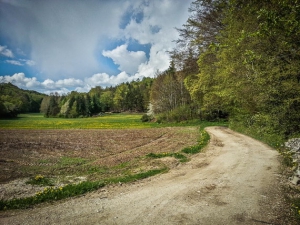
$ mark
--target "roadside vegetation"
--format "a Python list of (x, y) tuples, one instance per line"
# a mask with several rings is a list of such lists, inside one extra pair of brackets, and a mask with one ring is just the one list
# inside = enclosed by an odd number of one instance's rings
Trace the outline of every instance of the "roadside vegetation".
[(45, 187), (42, 191), (38, 192), (33, 196), (28, 197), (24, 198), (17, 198), (10, 200), (0, 200), (0, 210), (14, 209), (27, 208), (33, 205), (45, 202), (54, 201), (76, 196), (80, 195), (96, 190), (105, 186), (109, 184), (115, 184), (132, 182), (137, 180), (144, 179), (151, 176), (167, 171), (167, 168), (161, 168), (163, 169), (149, 170), (149, 171), (132, 175), (123, 176), (112, 178), (105, 179), (98, 181), (83, 181), (77, 184), (70, 184), (58, 187)]

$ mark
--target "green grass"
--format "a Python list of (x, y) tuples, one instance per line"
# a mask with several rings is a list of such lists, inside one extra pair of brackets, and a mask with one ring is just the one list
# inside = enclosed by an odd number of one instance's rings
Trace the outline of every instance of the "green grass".
[(62, 118), (46, 118), (41, 114), (21, 114), (15, 119), (0, 119), (0, 128), (5, 129), (114, 129), (137, 128), (145, 128), (158, 127), (159, 125), (155, 123), (144, 123), (140, 121), (142, 114), (127, 114), (123, 113), (115, 114), (107, 114), (101, 117), (77, 118), (72, 119)]
[(147, 157), (154, 158), (175, 157), (173, 158), (179, 159), (180, 162), (185, 162), (189, 161), (189, 159), (186, 155), (182, 154), (182, 153), (189, 154), (196, 154), (200, 152), (208, 143), (210, 139), (210, 137), (208, 133), (204, 130), (205, 127), (210, 126), (217, 125), (221, 126), (222, 124), (223, 126), (227, 124), (225, 124), (205, 122), (206, 123), (202, 123), (202, 125), (200, 128), (200, 136), (197, 144), (196, 145), (187, 147), (181, 150), (181, 153), (167, 153), (169, 152), (163, 153), (150, 153), (146, 155)]
[(139, 128), (166, 127), (183, 126), (194, 126), (199, 125), (203, 127), (215, 125), (223, 125), (227, 126), (227, 122), (209, 122), (197, 120), (186, 121), (177, 123), (160, 123), (142, 122), (141, 118), (143, 114), (130, 114), (126, 113), (110, 114), (106, 114), (101, 117), (77, 118), (69, 119), (71, 118), (48, 118), (44, 117), (42, 113), (31, 113), (29, 114), (21, 114), (15, 119), (0, 119), (0, 129), (116, 129)]
[(14, 199), (10, 200), (0, 200), (0, 210), (27, 208), (33, 205), (49, 201), (59, 200), (75, 196), (81, 195), (88, 192), (93, 191), (105, 186), (106, 184), (119, 183), (126, 183), (142, 179), (159, 174), (160, 173), (168, 171), (168, 168), (163, 168), (161, 169), (151, 170), (144, 172), (136, 174), (119, 177), (111, 178), (98, 181), (85, 181), (78, 184), (71, 184), (60, 187), (53, 188), (53, 187), (46, 188), (42, 191), (35, 194), (37, 195), (31, 197)]
[(198, 141), (197, 145), (192, 146), (184, 148), (182, 151), (183, 153), (190, 154), (196, 154), (200, 152), (208, 143), (210, 139), (210, 137), (208, 133), (203, 129), (205, 128), (201, 128), (199, 141)]
[(76, 166), (85, 164), (88, 160), (83, 158), (77, 158), (67, 157), (63, 156), (65, 157), (61, 157), (58, 163), (59, 166), (63, 167), (67, 167), (73, 165), (73, 166), (75, 165)]

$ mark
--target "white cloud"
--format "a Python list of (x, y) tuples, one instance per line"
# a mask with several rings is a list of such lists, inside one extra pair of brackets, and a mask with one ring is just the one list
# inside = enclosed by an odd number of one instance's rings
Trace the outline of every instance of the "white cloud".
[(139, 77), (154, 77), (155, 74), (157, 70), (160, 71), (164, 71), (169, 68), (169, 63), (170, 59), (168, 53), (165, 51), (161, 51), (163, 50), (158, 51), (156, 46), (155, 45), (151, 47), (150, 54), (150, 60), (145, 63), (144, 63), (139, 66), (137, 74), (134, 76)]
[[(25, 63), (25, 64), (29, 66), (33, 66), (37, 64), (32, 60), (22, 59), (18, 60), (21, 61)], [(22, 63), (19, 64), (24, 65)]]
[(11, 83), (16, 85), (21, 88), (35, 88), (40, 86), (40, 83), (35, 77), (31, 78), (26, 77), (24, 73), (17, 73), (11, 76), (0, 76), (0, 81), (6, 83), (10, 82)]
[(132, 79), (126, 72), (122, 72), (115, 76), (109, 76), (109, 75), (105, 73), (101, 73), (95, 74), (91, 77), (85, 79), (84, 82), (92, 87), (97, 86), (114, 86), (118, 84), (132, 80)]
[(55, 81), (51, 79), (47, 79), (41, 82), (35, 77), (30, 78), (26, 77), (24, 73), (17, 73), (11, 76), (7, 75), (8, 76), (0, 76), (0, 83), (7, 83), (9, 82), (23, 89), (37, 90), (39, 92), (48, 94), (51, 93), (56, 92), (60, 94), (66, 94), (74, 90), (80, 92), (88, 92), (92, 87), (99, 86), (105, 87), (110, 86), (115, 86), (121, 83), (133, 80), (135, 76), (129, 76), (126, 72), (122, 72), (115, 76), (111, 76), (105, 73), (101, 73), (95, 74), (90, 77), (88, 77), (83, 80), (74, 78), (62, 79)]
[[(163, 71), (168, 68), (170, 59), (167, 52), (176, 45), (172, 41), (177, 39), (178, 33), (174, 28), (179, 27), (186, 22), (188, 15), (188, 7), (193, 0), (164, 0), (148, 1), (132, 0), (128, 1), (114, 0), (107, 1), (97, 0), (82, 1), (76, 0), (26, 1), (0, 1), (0, 37), (16, 45), (12, 47), (4, 42), (0, 47), (0, 54), (11, 58), (15, 57), (12, 51), (8, 49), (6, 45), (16, 50), (18, 56), (25, 58), (7, 62), (15, 65), (34, 66), (34, 72), (38, 72), (39, 79), (43, 80), (39, 84), (32, 81), (31, 87), (37, 84), (37, 89), (44, 92), (50, 90), (86, 90), (95, 85), (107, 86), (116, 85), (120, 83), (147, 76), (153, 77), (157, 70)], [(151, 48), (148, 59), (145, 52), (138, 49), (130, 52), (128, 49), (132, 40), (141, 44), (150, 44)], [(120, 74), (111, 74), (105, 66), (110, 67), (109, 63), (99, 61), (101, 52), (105, 56), (111, 58), (117, 66), (110, 71), (115, 71), (118, 66)], [(106, 46), (107, 42), (111, 46), (120, 45), (114, 49)], [(126, 16), (121, 29), (119, 25)], [(131, 13), (127, 17), (126, 13)]]
[(60, 88), (62, 89), (59, 89), (47, 90), (42, 93), (49, 95), (52, 93), (58, 93), (60, 95), (64, 95), (70, 92), (71, 91), (66, 88)]
[(6, 57), (13, 58), (14, 57), (13, 52), (9, 49), (7, 49), (7, 46), (1, 46), (0, 44), (0, 54)]
[(67, 79), (59, 80), (55, 83), (56, 85), (56, 87), (72, 87), (81, 86), (83, 85), (83, 81), (79, 79), (69, 78)]
[[(133, 38), (142, 44), (151, 44), (150, 56), (148, 61), (140, 64), (136, 73), (134, 76), (140, 78), (145, 76), (148, 77), (154, 77), (156, 70), (163, 71), (169, 67), (170, 58), (167, 52), (171, 50), (175, 47), (175, 43), (171, 41), (179, 37), (175, 27), (179, 27), (186, 22), (188, 15), (188, 5), (186, 1), (179, 1), (163, 0), (159, 1), (151, 1), (148, 6), (143, 8), (144, 18), (142, 22), (138, 24), (135, 20), (131, 20), (130, 22), (123, 31), (123, 35), (127, 38)], [(136, 5), (137, 10), (141, 9), (139, 4)]]
[(36, 62), (36, 67), (45, 76), (55, 79), (73, 77), (77, 78), (98, 72), (100, 69), (98, 60), (96, 56), (100, 41), (105, 37), (109, 38), (118, 36), (119, 30), (119, 22), (124, 10), (128, 5), (128, 1), (105, 1), (91, 0), (87, 1), (75, 0), (68, 0), (64, 1), (58, 0), (52, 0), (50, 1), (24, 1), (19, 3), (15, 3), (8, 1), (0, 6), (2, 9), (0, 15), (0, 29), (3, 34), (9, 36), (19, 46), (29, 46), (30, 52), (30, 59)]
[(20, 62), (16, 60), (5, 60), (5, 62), (10, 64), (19, 66), (23, 66), (24, 65)]
[[(29, 66), (33, 66), (37, 64), (32, 60), (22, 59), (18, 59), (20, 60), (5, 60), (5, 62), (10, 64), (20, 66), (24, 66), (24, 64), (25, 63), (25, 64)], [(25, 62), (24, 63), (23, 63), (21, 62)]]
[(102, 54), (106, 57), (112, 58), (114, 62), (114, 63), (119, 65), (119, 69), (120, 71), (124, 71), (130, 74), (134, 74), (137, 70), (140, 64), (145, 62), (147, 60), (146, 55), (144, 51), (135, 51), (137, 52), (127, 50), (128, 45), (124, 44), (110, 51), (103, 51)]
[(47, 89), (55, 89), (56, 87), (56, 86), (54, 81), (50, 79), (47, 79), (40, 84)]

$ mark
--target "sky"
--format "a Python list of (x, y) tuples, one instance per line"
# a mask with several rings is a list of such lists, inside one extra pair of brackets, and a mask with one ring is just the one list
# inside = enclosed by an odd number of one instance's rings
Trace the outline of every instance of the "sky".
[(156, 71), (165, 71), (169, 66), (170, 60), (168, 52), (176, 46), (174, 42), (178, 37), (178, 33), (175, 28), (180, 28), (187, 21), (189, 14), (188, 9), (192, 0), (46, 0), (0, 0), (0, 83), (9, 82), (23, 89), (35, 90), (47, 94), (52, 92), (67, 93), (74, 90), (80, 92), (88, 92), (92, 87), (99, 86), (105, 87), (118, 85), (123, 82), (128, 82), (146, 77), (154, 77)]

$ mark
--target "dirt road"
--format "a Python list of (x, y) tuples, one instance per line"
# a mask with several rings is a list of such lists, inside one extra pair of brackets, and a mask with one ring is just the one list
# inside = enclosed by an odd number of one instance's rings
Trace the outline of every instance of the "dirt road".
[(140, 224), (247, 224), (275, 224), (278, 216), (277, 211), (282, 200), (279, 194), (278, 183), (278, 174), (279, 165), (277, 152), (269, 147), (255, 140), (222, 127), (210, 127), (206, 129), (211, 134), (211, 142), (204, 152), (194, 156), (190, 162), (173, 168), (167, 173), (130, 184), (109, 187), (80, 197), (53, 204), (49, 204), (25, 210), (1, 212), (0, 217), (0, 224)]

